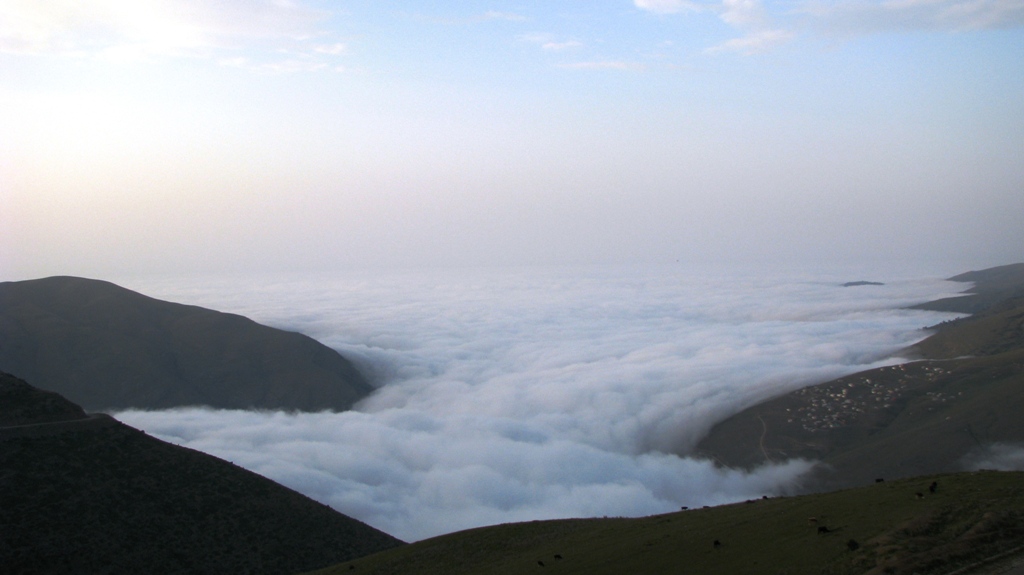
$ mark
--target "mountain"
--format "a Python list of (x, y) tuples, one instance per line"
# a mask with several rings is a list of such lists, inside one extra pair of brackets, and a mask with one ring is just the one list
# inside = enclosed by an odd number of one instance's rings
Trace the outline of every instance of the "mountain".
[(5, 574), (109, 573), (286, 574), (318, 568), (401, 545), (401, 541), (267, 479), (209, 455), (163, 442), (103, 415), (90, 415), (55, 393), (42, 391), (9, 374), (0, 373), (0, 564)]
[(104, 281), (70, 277), (52, 277), (43, 279), (0, 283), (0, 369), (31, 381), (35, 386), (59, 393), (88, 410), (112, 410), (128, 408), (158, 409), (196, 405), (235, 409), (344, 410), (373, 391), (371, 386), (346, 358), (305, 335), (267, 327), (237, 315), (154, 299)]
[(968, 272), (949, 278), (948, 281), (965, 282), (974, 282), (974, 287), (970, 289), (962, 296), (942, 299), (913, 306), (913, 309), (967, 313), (977, 313), (1005, 300), (1024, 296), (1024, 263), (1018, 263), (976, 271)]
[(976, 311), (975, 315), (935, 326), (935, 333), (906, 352), (921, 360), (862, 372), (790, 393), (748, 408), (715, 426), (698, 445), (693, 455), (710, 458), (724, 466), (749, 468), (768, 462), (797, 457), (821, 461), (815, 477), (809, 478), (808, 488), (823, 489), (861, 485), (879, 477), (904, 477), (964, 469), (967, 460), (990, 457), (1003, 446), (1024, 443), (1024, 333), (1024, 297), (1014, 297), (1024, 285), (1024, 266), (1018, 265), (973, 272), (951, 279), (977, 282), (967, 306)]
[(736, 504), (637, 518), (572, 519), (518, 523), (479, 528), (436, 537), (316, 571), (316, 575), (507, 575), (557, 573), (563, 575), (677, 574), (724, 575), (824, 574), (829, 575), (912, 575), (967, 573), (958, 569), (972, 567), (971, 575), (1003, 573), (1000, 562), (1020, 556), (1024, 542), (1024, 473), (993, 471), (930, 476), (886, 482), (832, 493), (758, 499)]

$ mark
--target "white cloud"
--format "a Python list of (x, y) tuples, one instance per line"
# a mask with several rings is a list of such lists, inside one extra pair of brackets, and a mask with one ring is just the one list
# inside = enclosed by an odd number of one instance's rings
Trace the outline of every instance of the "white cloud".
[(338, 55), (345, 54), (348, 49), (347, 45), (343, 43), (336, 43), (328, 45), (319, 45), (314, 48), (315, 52), (323, 54)]
[(666, 14), (686, 11), (716, 13), (721, 20), (732, 27), (746, 31), (745, 35), (706, 49), (706, 53), (725, 52), (733, 52), (745, 55), (751, 55), (768, 50), (791, 40), (795, 36), (792, 32), (774, 27), (772, 15), (768, 13), (761, 0), (723, 0), (716, 2), (695, 3), (670, 0), (635, 0), (635, 6), (654, 12)]
[(711, 463), (656, 453), (633, 455), (593, 447), (581, 442), (561, 439), (529, 423), (508, 419), (466, 414), (439, 416), (412, 409), (393, 409), (371, 414), (293, 414), (191, 409), (156, 413), (122, 412), (117, 418), (167, 440), (207, 452), (258, 472), (406, 540), (416, 540), (448, 532), (494, 523), (577, 516), (633, 516), (677, 510), (681, 505), (697, 506), (783, 493), (794, 478), (810, 469), (810, 462), (794, 461), (765, 467), (753, 473), (716, 469)]
[(759, 274), (685, 273), (676, 270), (606, 269), (571, 272), (480, 271), (434, 275), (416, 273), (353, 277), (331, 281), (245, 281), (241, 291), (238, 281), (128, 285), (149, 295), (244, 314), (269, 324), (307, 333), (350, 356), (381, 388), (354, 412), (309, 414), (184, 411), (122, 413), (119, 418), (161, 437), (214, 454), (268, 476), (405, 539), (417, 539), (457, 529), (500, 522), (572, 516), (643, 515), (782, 492), (810, 465), (806, 461), (767, 467), (750, 474), (715, 469), (710, 463), (685, 457), (692, 446), (717, 421), (760, 399), (863, 368), (889, 363), (889, 354), (925, 335), (919, 329), (949, 316), (892, 308), (954, 293), (964, 286), (942, 282), (895, 282), (869, 289), (846, 289), (836, 285), (861, 273), (826, 281)]
[(0, 4), (0, 52), (93, 57), (126, 60), (142, 60), (171, 57), (212, 57), (217, 61), (238, 62), (259, 59), (263, 64), (289, 66), (284, 62), (276, 62), (278, 52), (286, 52), (304, 57), (342, 54), (341, 43), (309, 45), (312, 40), (321, 36), (317, 26), (327, 15), (294, 2), (250, 2), (239, 0), (208, 2), (201, 0), (55, 0), (44, 2), (29, 0), (8, 0)]
[(519, 42), (535, 44), (544, 50), (551, 51), (559, 51), (583, 47), (583, 43), (577, 40), (557, 40), (554, 35), (546, 33), (532, 32), (533, 33), (521, 34), (516, 38)]
[(601, 60), (599, 61), (586, 61), (566, 63), (558, 65), (558, 67), (568, 69), (593, 70), (642, 70), (646, 68), (643, 64), (619, 60)]
[(519, 14), (506, 12), (494, 11), (487, 11), (479, 19), (486, 20), (503, 20), (515, 22), (520, 22), (528, 20), (525, 16)]
[(734, 26), (762, 26), (766, 20), (766, 14), (760, 0), (723, 0), (720, 16), (723, 21)]
[(548, 50), (557, 51), (582, 47), (583, 45), (580, 41), (570, 40), (569, 41), (559, 42), (546, 42), (541, 45), (541, 49)]
[(525, 16), (517, 13), (497, 11), (486, 11), (486, 12), (463, 16), (452, 17), (448, 16), (437, 16), (429, 14), (419, 13), (404, 13), (404, 16), (420, 21), (435, 24), (454, 26), (463, 26), (495, 21), (518, 22), (524, 22), (530, 20)]
[(859, 0), (838, 2), (818, 0), (806, 1), (797, 8), (799, 12), (809, 17), (811, 24), (850, 33), (864, 33), (905, 30), (936, 30), (957, 31), (1004, 28), (1015, 28), (1024, 26), (1024, 0)]
[(745, 55), (752, 55), (768, 50), (791, 40), (795, 34), (784, 30), (762, 30), (742, 37), (729, 40), (719, 45), (707, 49), (708, 53), (723, 52), (736, 52)]
[(963, 468), (970, 471), (985, 469), (1004, 471), (1024, 471), (1024, 446), (1000, 443), (996, 443), (977, 449), (965, 457), (961, 463)]
[(696, 11), (700, 10), (704, 7), (699, 3), (686, 0), (634, 0), (634, 4), (637, 8), (651, 12), (661, 14), (666, 14), (677, 13), (687, 11)]

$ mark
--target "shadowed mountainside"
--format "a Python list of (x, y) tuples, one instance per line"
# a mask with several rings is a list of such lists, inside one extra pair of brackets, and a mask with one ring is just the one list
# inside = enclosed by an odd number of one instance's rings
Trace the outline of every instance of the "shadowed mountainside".
[(241, 316), (154, 299), (103, 281), (69, 277), (53, 277), (44, 279), (0, 283), (0, 369), (26, 379), (39, 388), (57, 392), (89, 410), (136, 408), (155, 409), (197, 405), (238, 409), (345, 410), (373, 389), (347, 359), (333, 350), (304, 335), (263, 326)]
[(126, 573), (293, 573), (313, 569), (401, 545), (399, 540), (267, 479), (209, 455), (163, 442), (105, 416), (87, 416), (80, 408), (53, 393), (40, 391), (11, 375), (0, 373), (0, 558), (4, 573)]
[(1018, 263), (981, 270), (968, 272), (949, 278), (949, 281), (966, 282), (975, 282), (974, 287), (966, 291), (964, 296), (946, 298), (913, 306), (912, 309), (920, 309), (938, 311), (944, 311), (974, 314), (985, 310), (1003, 301), (1024, 296), (1024, 263)]
[[(899, 575), (949, 573), (1010, 551), (1019, 553), (1024, 542), (1024, 473), (976, 472), (892, 481), (840, 492), (753, 500), (742, 503), (633, 519), (619, 518), (537, 521), (480, 528), (433, 538), (317, 571), (317, 575), (508, 575), (548, 573), (571, 575), (619, 575), (624, 573), (726, 575), (749, 574)], [(972, 573), (989, 573), (984, 565)]]
[[(977, 314), (935, 326), (938, 332), (907, 351), (923, 360), (867, 371), (803, 389), (753, 406), (716, 425), (696, 449), (694, 455), (711, 458), (724, 466), (748, 468), (793, 457), (823, 461), (808, 486), (821, 489), (865, 484), (875, 477), (900, 477), (962, 470), (965, 458), (985, 456), (995, 445), (1024, 443), (1024, 344), (1024, 297), (996, 300), (989, 295), (967, 302)], [(979, 294), (1014, 294), (1024, 286), (1024, 264), (965, 274), (950, 279), (979, 282), (973, 291)]]
[(43, 391), (35, 388), (23, 381), (0, 372), (0, 427), (6, 427), (43, 424), (86, 419), (87, 415), (80, 407), (68, 401), (57, 393)]

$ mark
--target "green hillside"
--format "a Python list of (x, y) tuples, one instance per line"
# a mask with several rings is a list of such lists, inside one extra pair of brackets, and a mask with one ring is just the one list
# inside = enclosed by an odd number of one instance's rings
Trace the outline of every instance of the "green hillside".
[[(621, 518), (543, 521), (485, 527), (438, 537), (317, 571), (316, 575), (392, 575), (396, 574), (441, 575), (507, 575), (553, 573), (580, 575), (661, 574), (739, 575), (822, 574), (835, 575), (948, 573), (1024, 545), (1024, 473), (976, 472), (886, 482), (850, 490), (796, 497), (763, 499), (730, 505), (635, 519)], [(938, 485), (934, 493), (928, 490), (933, 481)]]

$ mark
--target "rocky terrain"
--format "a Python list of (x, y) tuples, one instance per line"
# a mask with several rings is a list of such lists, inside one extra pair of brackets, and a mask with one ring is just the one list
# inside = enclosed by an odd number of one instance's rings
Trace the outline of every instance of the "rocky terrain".
[(35, 280), (0, 283), (0, 369), (18, 376), (43, 389), (57, 392), (90, 411), (132, 408), (157, 409), (199, 405), (235, 409), (344, 410), (371, 392), (373, 388), (345, 357), (307, 336), (263, 326), (241, 316), (153, 299), (107, 282), (73, 277), (54, 277)]
[(88, 417), (80, 408), (53, 393), (40, 391), (12, 376), (0, 372), (0, 571), (10, 574), (123, 573), (220, 573), (285, 574), (310, 570), (401, 545), (399, 540), (267, 479), (209, 455), (167, 444), (107, 417)]

